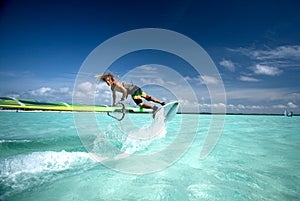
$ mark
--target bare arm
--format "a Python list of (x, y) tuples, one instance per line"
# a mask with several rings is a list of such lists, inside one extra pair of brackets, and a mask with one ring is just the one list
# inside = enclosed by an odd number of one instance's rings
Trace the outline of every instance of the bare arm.
[(113, 95), (112, 93), (113, 101), (113, 106), (117, 105), (116, 104), (116, 92), (117, 91), (113, 90), (112, 91)]

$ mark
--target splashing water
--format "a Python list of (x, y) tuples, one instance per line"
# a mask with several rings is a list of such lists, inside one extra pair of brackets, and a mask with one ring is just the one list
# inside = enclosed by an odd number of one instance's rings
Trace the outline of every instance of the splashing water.
[(19, 155), (12, 157), (10, 157), (0, 161), (0, 169), (1, 175), (0, 177), (1, 185), (0, 191), (3, 191), (3, 196), (6, 197), (13, 192), (23, 191), (24, 189), (28, 189), (34, 186), (40, 185), (47, 181), (56, 179), (55, 173), (66, 171), (74, 171), (83, 170), (94, 163), (89, 154), (84, 152), (69, 152), (63, 151), (59, 152), (49, 151), (44, 152), (34, 152), (30, 154), (26, 155)]
[[(99, 155), (107, 157), (112, 158), (123, 153), (130, 154), (139, 153), (143, 151), (148, 148), (151, 143), (156, 140), (165, 137), (166, 133), (166, 125), (163, 110), (159, 110), (153, 120), (152, 116), (147, 115), (148, 120), (145, 120), (145, 116), (141, 117), (140, 121), (131, 121), (130, 117), (131, 116), (127, 114), (123, 120), (119, 122), (114, 121), (107, 124), (105, 130), (102, 134), (98, 134), (96, 138), (93, 143), (93, 147), (92, 152)], [(143, 122), (147, 122), (146, 124)]]

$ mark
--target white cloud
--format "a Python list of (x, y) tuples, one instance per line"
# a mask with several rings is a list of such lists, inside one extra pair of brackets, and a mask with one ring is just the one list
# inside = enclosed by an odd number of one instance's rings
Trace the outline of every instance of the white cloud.
[(228, 100), (246, 100), (247, 102), (251, 101), (251, 102), (272, 101), (288, 101), (294, 98), (293, 94), (290, 89), (286, 88), (246, 88), (242, 89), (230, 89), (232, 90), (227, 89), (226, 94)]
[(298, 108), (298, 106), (291, 102), (288, 102), (287, 106), (290, 108)]
[[(222, 103), (217, 103), (219, 104), (199, 104), (200, 111), (203, 112), (209, 112), (214, 111), (211, 109), (218, 108), (222, 108), (226, 107), (226, 112), (229, 113), (263, 113), (267, 111), (270, 113), (281, 113), (282, 111), (282, 109), (286, 108), (286, 105), (277, 105), (270, 106), (255, 104), (244, 104), (239, 103), (235, 104), (228, 104), (226, 105)], [(275, 111), (274, 109), (281, 109)]]
[(152, 72), (156, 72), (158, 70), (157, 67), (150, 65), (145, 65), (141, 66), (138, 68), (144, 71)]
[(251, 106), (246, 106), (246, 108), (254, 110), (261, 110), (267, 108), (265, 106), (259, 105), (249, 105)]
[(288, 107), (287, 106), (287, 105), (282, 104), (274, 105), (252, 104), (240, 103), (233, 104), (229, 104), (225, 105), (224, 103), (217, 103), (213, 104), (207, 103), (197, 104), (193, 104), (187, 101), (184, 101), (189, 105), (194, 107), (199, 107), (200, 112), (211, 112), (215, 110), (213, 109), (222, 109), (223, 113), (224, 111), (224, 107), (226, 108), (225, 112), (230, 113), (278, 113), (282, 113), (283, 109)]
[(300, 56), (299, 58), (300, 52), (300, 46), (294, 45), (296, 46), (280, 46), (276, 48), (267, 50), (257, 50), (249, 52), (253, 57), (260, 60), (271, 59), (293, 59), (300, 60)]
[(35, 75), (32, 72), (28, 71), (21, 71), (23, 72), (15, 71), (0, 71), (0, 77), (4, 77), (19, 78), (31, 78)]
[(62, 93), (69, 93), (70, 89), (67, 87), (63, 87), (58, 90), (58, 91)]
[(211, 76), (206, 75), (202, 75), (201, 77), (202, 83), (209, 84), (220, 84), (220, 80), (218, 78)]
[(55, 90), (52, 89), (48, 87), (44, 87), (34, 90), (30, 91), (29, 93), (33, 95), (34, 96), (43, 96), (48, 95), (54, 92)]
[(90, 82), (82, 82), (84, 83), (80, 83), (77, 88), (79, 89), (77, 90), (88, 92), (93, 90), (94, 92), (95, 86)]
[(239, 104), (238, 103), (237, 108), (241, 109), (245, 109), (247, 107), (243, 106), (245, 105)]
[(231, 112), (235, 113), (233, 112), (250, 113), (263, 113), (267, 107), (263, 105), (255, 105), (239, 104), (235, 104), (237, 105), (232, 104), (228, 104), (227, 107), (227, 111), (230, 113)]
[(266, 66), (266, 65), (257, 64), (253, 69), (254, 73), (259, 75), (263, 75), (274, 76), (278, 75), (282, 73), (282, 70), (279, 69), (275, 67)]
[(73, 102), (75, 103), (86, 104), (97, 105), (106, 104), (106, 105), (111, 103), (112, 101), (111, 89), (110, 88), (106, 83), (102, 82), (98, 83), (94, 83), (86, 81), (87, 82), (78, 83), (78, 85), (73, 89), (75, 90), (73, 94)]
[(235, 70), (235, 67), (232, 61), (231, 60), (227, 60), (223, 59), (219, 64), (222, 66), (226, 67), (226, 68), (232, 72), (236, 71)]
[(99, 82), (101, 83), (96, 84), (96, 89), (99, 90), (108, 90), (109, 88), (109, 86), (104, 82)]
[(213, 84), (215, 85), (220, 84), (220, 82), (223, 81), (213, 76), (203, 75), (196, 77), (189, 77), (189, 76), (182, 78), (186, 81), (197, 82), (197, 83), (202, 85), (209, 84)]
[(299, 68), (300, 54), (300, 46), (298, 45), (288, 45), (284, 46), (280, 46), (273, 48), (269, 48), (265, 47), (260, 49), (256, 48), (240, 48), (232, 49), (228, 48), (229, 51), (246, 56), (253, 63), (264, 66), (269, 66), (267, 67), (273, 68), (272, 73), (274, 71), (276, 75), (278, 75), (282, 73), (282, 68), (286, 68), (288, 67), (295, 68)]
[(153, 65), (144, 65), (136, 67), (123, 76), (121, 77), (119, 81), (123, 81), (128, 83), (132, 83), (141, 87), (145, 86), (146, 85), (155, 85), (164, 86), (169, 83), (173, 85), (177, 83), (172, 78), (172, 76), (168, 76), (168, 73), (165, 66)]
[(143, 85), (155, 85), (164, 86), (165, 84), (165, 80), (159, 77), (153, 78), (142, 78), (142, 76), (139, 80), (142, 84)]
[(291, 94), (292, 98), (293, 99), (300, 99), (300, 93), (293, 93)]
[(17, 96), (21, 98), (35, 99), (40, 101), (53, 102), (69, 102), (71, 101), (71, 97), (72, 91), (67, 87), (63, 87), (56, 89), (49, 87), (40, 87), (42, 88), (35, 89), (22, 94)]
[(240, 75), (239, 80), (249, 82), (258, 82), (261, 80), (251, 77), (245, 76), (241, 76)]
[(291, 102), (286, 103), (288, 104), (279, 104), (271, 106), (274, 108), (281, 109), (291, 108), (295, 109), (293, 108), (298, 108), (298, 106)]
[(187, 76), (183, 78), (185, 81), (192, 81), (193, 79), (191, 77)]
[(287, 45), (285, 46), (281, 46), (273, 48), (256, 49), (252, 48), (240, 48), (234, 49), (228, 48), (229, 51), (234, 52), (240, 53), (249, 57), (253, 59), (260, 60), (272, 60), (277, 59), (275, 60), (281, 59), (285, 59), (300, 60), (300, 56), (299, 58), (300, 52), (300, 46), (298, 45)]
[(280, 104), (276, 104), (278, 105), (272, 105), (271, 107), (275, 109), (282, 109), (282, 110), (286, 108), (286, 105)]

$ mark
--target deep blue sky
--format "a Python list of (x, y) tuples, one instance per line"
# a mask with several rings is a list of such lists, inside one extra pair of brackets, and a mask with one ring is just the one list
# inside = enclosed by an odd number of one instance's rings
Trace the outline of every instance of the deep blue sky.
[[(0, 96), (11, 96), (37, 99), (47, 101), (54, 101), (71, 102), (74, 80), (83, 62), (92, 50), (106, 40), (120, 33), (139, 28), (160, 28), (172, 30), (185, 35), (195, 41), (206, 50), (216, 65), (223, 80), (226, 91), (228, 112), (252, 112), (281, 113), (285, 107), (300, 114), (300, 22), (299, 1), (286, 0), (272, 1), (182, 1), (71, 1), (39, 1), (25, 0), (27, 1), (1, 0), (0, 7)], [(118, 74), (126, 73), (120, 68), (124, 64), (131, 68), (137, 65), (149, 64), (149, 60), (155, 62), (153, 54), (147, 57), (141, 53), (134, 57), (129, 57), (116, 63), (114, 69)], [(182, 71), (181, 62), (169, 55), (157, 54), (158, 62), (165, 66), (164, 59), (173, 60), (168, 65), (181, 72), (187, 77), (193, 77), (193, 71)], [(209, 97), (199, 92), (199, 103), (202, 111), (209, 111)], [(154, 95), (159, 97), (164, 95), (158, 92)]]

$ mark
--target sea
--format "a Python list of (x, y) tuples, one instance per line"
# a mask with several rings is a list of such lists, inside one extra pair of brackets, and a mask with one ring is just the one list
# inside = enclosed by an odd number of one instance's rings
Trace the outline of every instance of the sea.
[[(289, 117), (270, 115), (229, 115), (223, 116), (223, 121), (216, 121), (219, 125), (217, 134), (210, 132), (216, 115), (188, 114), (177, 114), (172, 120), (156, 124), (151, 121), (151, 114), (126, 114), (127, 120), (123, 123), (103, 113), (40, 112), (0, 112), (0, 201), (43, 201), (50, 200), (74, 201), (139, 200), (143, 201), (154, 200), (177, 201), (192, 200), (226, 200), (230, 201), (239, 200), (276, 200), (300, 200), (300, 116)], [(205, 144), (210, 146), (204, 150), (206, 154), (201, 156)]]

